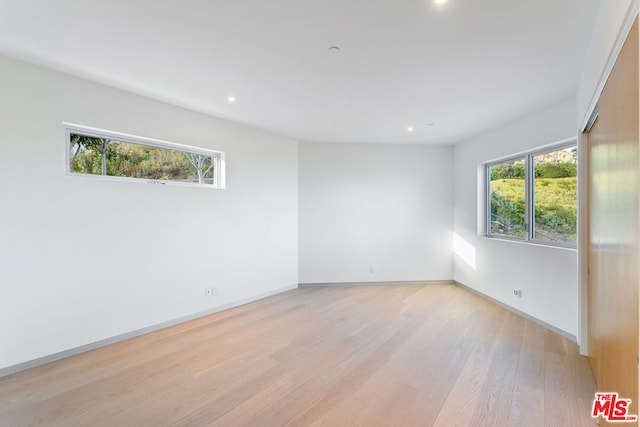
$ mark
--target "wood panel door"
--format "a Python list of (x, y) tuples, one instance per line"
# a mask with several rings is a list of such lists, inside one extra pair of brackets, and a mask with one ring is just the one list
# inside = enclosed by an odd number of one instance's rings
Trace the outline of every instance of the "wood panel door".
[(634, 399), (631, 414), (638, 414), (638, 322), (639, 252), (639, 161), (638, 24), (636, 20), (612, 71), (599, 101), (599, 115), (588, 135), (589, 168), (589, 333), (590, 361), (599, 391), (617, 391), (621, 397)]

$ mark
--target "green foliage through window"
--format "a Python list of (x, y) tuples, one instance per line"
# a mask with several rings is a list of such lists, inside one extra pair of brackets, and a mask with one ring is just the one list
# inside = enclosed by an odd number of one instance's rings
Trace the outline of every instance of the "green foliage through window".
[(525, 159), (519, 159), (490, 167), (490, 210), (490, 234), (514, 237), (524, 237), (526, 232), (525, 225), (525, 206), (526, 202), (525, 175)]
[(69, 139), (69, 172), (82, 174), (134, 178), (153, 181), (168, 181), (214, 185), (216, 180), (216, 160), (215, 155), (211, 155), (169, 148), (107, 138), (87, 135), (71, 132)]
[(537, 240), (571, 243), (575, 243), (577, 235), (577, 152), (573, 147), (568, 149), (562, 149), (532, 156), (531, 160), (534, 168), (533, 203), (533, 218), (532, 237)]
[[(575, 146), (544, 153), (526, 156), (515, 160), (487, 166), (489, 186), (488, 211), (489, 218), (488, 233), (495, 236), (503, 236), (542, 241), (566, 243), (575, 243), (577, 232), (577, 153)], [(527, 194), (527, 177), (529, 169), (532, 171), (528, 190), (530, 198)]]

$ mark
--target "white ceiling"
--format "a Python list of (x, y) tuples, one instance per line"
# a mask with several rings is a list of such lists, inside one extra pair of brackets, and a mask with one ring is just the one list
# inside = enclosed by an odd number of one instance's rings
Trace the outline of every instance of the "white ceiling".
[[(0, 52), (219, 117), (273, 131), (304, 141), (395, 143), (454, 143), (574, 94), (599, 0), (449, 0), (444, 6), (421, 0), (0, 0)], [(328, 53), (329, 46), (340, 46), (339, 54)], [(237, 97), (235, 105), (227, 102), (229, 94)]]

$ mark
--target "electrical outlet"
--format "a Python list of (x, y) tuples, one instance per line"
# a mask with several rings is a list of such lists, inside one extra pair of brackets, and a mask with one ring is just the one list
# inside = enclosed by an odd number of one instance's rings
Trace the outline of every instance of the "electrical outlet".
[(213, 297), (214, 295), (214, 288), (210, 287), (209, 287), (205, 289), (205, 296), (208, 297)]
[(522, 293), (521, 289), (516, 289), (514, 290), (513, 291), (514, 295), (518, 297), (522, 297)]
[(370, 273), (374, 274), (375, 272), (375, 268), (374, 266), (370, 266)]

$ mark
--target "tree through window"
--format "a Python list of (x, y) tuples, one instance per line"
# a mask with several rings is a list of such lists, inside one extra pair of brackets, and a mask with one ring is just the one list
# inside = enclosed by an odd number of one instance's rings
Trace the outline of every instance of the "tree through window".
[(108, 135), (103, 132), (81, 132), (77, 129), (68, 128), (68, 171), (73, 174), (95, 175), (109, 177), (138, 179), (154, 182), (167, 182), (206, 185), (220, 188), (222, 153), (209, 150), (193, 148), (165, 142), (148, 140), (141, 141), (133, 137), (129, 138), (118, 135)]

